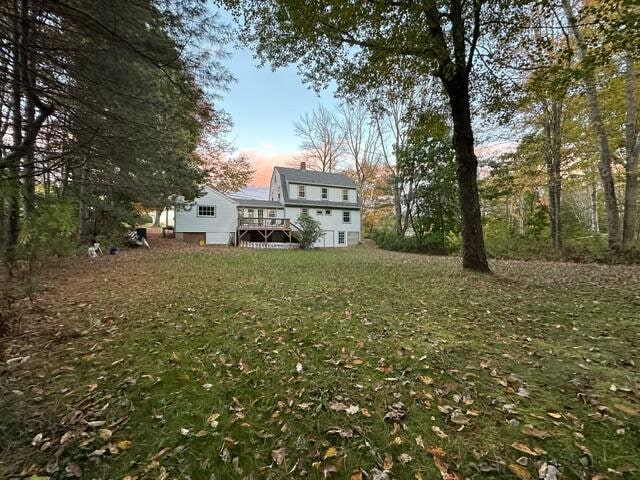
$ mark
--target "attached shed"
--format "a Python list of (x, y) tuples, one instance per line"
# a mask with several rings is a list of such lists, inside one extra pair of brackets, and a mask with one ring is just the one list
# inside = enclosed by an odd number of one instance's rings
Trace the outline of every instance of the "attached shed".
[(237, 204), (233, 199), (209, 187), (205, 187), (205, 195), (197, 198), (195, 202), (176, 208), (175, 223), (175, 233), (176, 239), (191, 243), (198, 243), (203, 240), (208, 244), (228, 245), (234, 243), (237, 226)]

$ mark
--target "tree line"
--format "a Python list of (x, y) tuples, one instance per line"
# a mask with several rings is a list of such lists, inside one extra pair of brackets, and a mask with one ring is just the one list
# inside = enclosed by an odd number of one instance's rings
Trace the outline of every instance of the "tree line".
[(174, 194), (193, 198), (208, 172), (195, 152), (203, 137), (219, 138), (229, 120), (215, 107), (216, 95), (222, 92), (231, 78), (221, 62), (228, 32), (202, 2), (187, 0), (67, 0), (11, 0), (0, 4), (0, 207), (0, 244), (9, 266), (36, 253), (40, 247), (68, 244), (61, 240), (85, 241), (96, 235), (110, 235), (121, 230), (122, 221), (134, 224), (141, 209), (163, 209)]
[[(324, 169), (334, 169), (343, 147), (356, 171), (359, 153), (352, 148), (350, 131), (364, 108), (369, 133), (383, 123), (390, 135), (371, 135), (376, 142), (367, 149), (376, 151), (388, 185), (382, 196), (391, 195), (395, 234), (402, 237), (409, 228), (418, 236), (438, 230), (434, 221), (456, 230), (455, 222), (444, 222), (444, 217), (459, 218), (464, 268), (489, 271), (484, 230), (488, 228), (491, 239), (497, 234), (496, 224), (508, 223), (507, 235), (515, 228), (523, 235), (529, 222), (538, 225), (528, 231), (548, 233), (553, 249), (562, 250), (573, 207), (563, 193), (564, 185), (572, 185), (574, 199), (580, 196), (576, 185), (580, 176), (594, 193), (595, 201), (590, 221), (606, 234), (609, 251), (629, 250), (637, 245), (638, 103), (636, 68), (639, 57), (640, 7), (634, 2), (619, 0), (540, 2), (523, 1), (365, 2), (324, 1), (304, 6), (292, 0), (250, 1), (232, 0), (221, 2), (233, 11), (245, 42), (274, 67), (296, 62), (304, 78), (318, 90), (334, 82), (345, 106), (331, 128), (330, 113), (322, 109), (302, 118), (296, 126), (304, 151)], [(511, 152), (478, 163), (475, 133), (482, 123), (511, 139)], [(422, 224), (413, 221), (431, 205), (448, 205), (451, 193), (458, 196), (458, 213), (447, 207)], [(455, 184), (451, 182), (447, 144), (455, 160)], [(448, 178), (447, 196), (439, 187)], [(578, 238), (581, 234), (576, 228), (569, 234)]]

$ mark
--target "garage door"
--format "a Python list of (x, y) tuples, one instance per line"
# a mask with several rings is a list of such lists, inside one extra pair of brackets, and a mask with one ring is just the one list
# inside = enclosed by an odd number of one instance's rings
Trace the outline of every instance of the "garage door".
[(230, 232), (206, 232), (206, 244), (213, 244), (228, 245), (230, 238)]

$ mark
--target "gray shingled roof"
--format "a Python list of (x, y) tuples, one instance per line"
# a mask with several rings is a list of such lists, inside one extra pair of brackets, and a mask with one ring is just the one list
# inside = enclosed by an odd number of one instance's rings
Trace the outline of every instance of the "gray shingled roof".
[(241, 198), (232, 196), (232, 199), (239, 205), (245, 207), (271, 208), (284, 208), (280, 202), (268, 200), (255, 199)]
[(345, 175), (339, 173), (319, 172), (320, 171), (303, 170), (278, 166), (274, 168), (285, 178), (288, 183), (298, 183), (328, 186), (334, 186), (348, 188), (356, 188), (355, 182), (350, 178)]
[(288, 196), (288, 183), (295, 183), (329, 186), (334, 186), (346, 188), (356, 188), (355, 182), (351, 179), (343, 174), (313, 171), (282, 167), (274, 167), (278, 171), (283, 189), (283, 200), (286, 205), (291, 205), (305, 207), (309, 207), (355, 209), (360, 209), (360, 198), (357, 203), (347, 202), (334, 202), (319, 200), (293, 199)]

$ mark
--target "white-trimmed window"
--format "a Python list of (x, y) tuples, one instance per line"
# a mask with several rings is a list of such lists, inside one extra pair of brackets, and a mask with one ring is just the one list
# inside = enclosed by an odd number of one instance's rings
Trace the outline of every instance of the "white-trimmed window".
[(254, 216), (254, 210), (252, 209), (248, 209), (247, 211), (247, 215), (249, 218), (253, 218)]
[(323, 199), (327, 199), (328, 197), (328, 188), (322, 188), (321, 193), (321, 198)]
[(323, 210), (316, 210), (316, 214), (319, 215), (323, 215)]
[(301, 210), (301, 214), (308, 215), (308, 209), (306, 208), (302, 208)]
[(276, 214), (276, 210), (274, 209), (269, 209), (268, 212), (268, 217), (273, 218), (275, 218)]
[(216, 215), (216, 208), (215, 206), (207, 205), (199, 205), (198, 208), (198, 215), (196, 216), (203, 217), (215, 217)]
[(338, 234), (338, 244), (345, 244), (345, 239), (346, 239), (344, 231), (339, 231)]
[(351, 223), (351, 212), (347, 210), (343, 211), (343, 223)]
[(331, 215), (331, 210), (328, 209), (324, 211), (325, 215)]
[(258, 218), (263, 218), (264, 216), (264, 211), (263, 209), (259, 209), (257, 210), (258, 216)]
[(345, 201), (349, 201), (349, 190), (347, 189), (343, 189), (342, 192), (342, 200)]
[(298, 185), (298, 198), (305, 198), (305, 186), (303, 185)]

